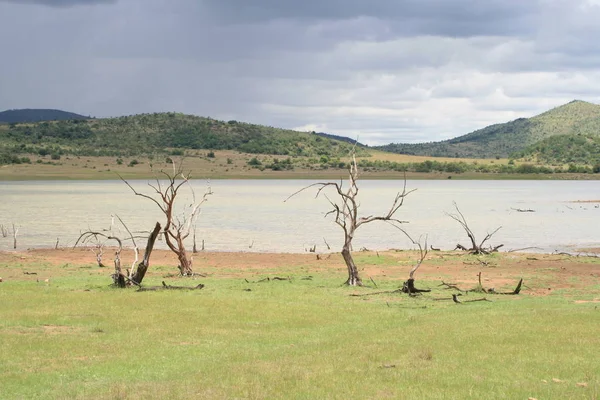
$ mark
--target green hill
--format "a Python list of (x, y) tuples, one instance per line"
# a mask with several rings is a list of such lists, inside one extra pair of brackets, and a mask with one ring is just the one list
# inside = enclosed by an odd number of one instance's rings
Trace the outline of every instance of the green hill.
[(91, 117), (88, 117), (74, 113), (51, 109), (15, 109), (13, 110), (8, 110), (0, 112), (0, 123), (22, 123), (33, 122), (48, 121), (71, 120), (89, 119)]
[(594, 166), (596, 170), (600, 163), (600, 135), (590, 134), (567, 134), (552, 136), (544, 139), (513, 155), (514, 158), (529, 161), (558, 166), (568, 164), (587, 165)]
[(52, 121), (5, 125), (0, 125), (0, 150), (12, 154), (67, 154), (91, 156), (132, 156), (157, 153), (181, 154), (187, 149), (235, 150), (247, 153), (299, 156), (348, 156), (352, 144), (308, 133), (232, 121), (225, 122), (207, 118), (175, 113), (156, 113), (101, 119)]
[[(437, 142), (414, 144), (393, 144), (377, 147), (381, 150), (404, 154), (427, 156), (487, 158), (500, 157), (507, 157), (513, 154), (521, 152), (530, 146), (542, 140), (559, 135), (600, 135), (600, 106), (586, 102), (577, 100), (530, 118), (522, 118), (506, 123), (493, 125), (453, 139)], [(551, 145), (557, 145), (564, 142), (556, 141), (550, 141)]]

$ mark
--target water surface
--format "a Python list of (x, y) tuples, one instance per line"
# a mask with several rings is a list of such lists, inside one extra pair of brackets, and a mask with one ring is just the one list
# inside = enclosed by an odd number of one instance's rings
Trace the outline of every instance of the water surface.
[[(407, 189), (418, 189), (407, 197), (396, 217), (410, 222), (403, 226), (416, 238), (426, 234), (432, 246), (450, 250), (458, 243), (469, 244), (461, 227), (444, 213), (453, 211), (453, 201), (457, 202), (472, 229), (480, 240), (489, 232), (502, 225), (490, 244), (504, 244), (504, 250), (535, 246), (538, 251), (571, 250), (578, 247), (600, 246), (600, 236), (597, 228), (600, 224), (600, 203), (573, 203), (573, 201), (600, 200), (600, 185), (594, 181), (414, 181), (407, 181)], [(197, 197), (201, 196), (210, 183), (213, 193), (204, 206), (197, 224), (197, 241), (204, 239), (206, 250), (223, 251), (300, 252), (316, 244), (318, 252), (327, 250), (324, 239), (336, 250), (341, 246), (342, 231), (331, 219), (323, 217), (330, 207), (325, 197), (315, 198), (316, 190), (308, 190), (284, 202), (289, 195), (312, 182), (295, 180), (214, 180), (209, 182), (197, 180), (192, 182)], [(86, 230), (109, 229), (113, 215), (119, 215), (132, 231), (149, 231), (156, 221), (164, 220), (157, 206), (149, 200), (138, 197), (121, 181), (28, 181), (24, 182), (0, 182), (0, 224), (18, 226), (18, 248), (54, 247), (58, 237), (60, 246), (72, 246), (80, 233)], [(401, 180), (360, 181), (360, 209), (363, 215), (386, 213), (393, 198), (403, 184)], [(358, 230), (354, 243), (355, 249), (366, 248), (376, 250), (412, 247), (411, 243), (398, 231), (385, 223), (374, 222)], [(135, 188), (151, 195), (152, 191), (145, 181), (131, 181)], [(12, 237), (0, 238), (0, 250), (12, 249)], [(189, 190), (182, 190), (179, 204), (189, 204), (192, 200)], [(514, 209), (532, 209), (536, 212), (519, 212)], [(331, 191), (327, 193), (332, 200), (336, 195)], [(160, 241), (157, 247), (165, 247)]]

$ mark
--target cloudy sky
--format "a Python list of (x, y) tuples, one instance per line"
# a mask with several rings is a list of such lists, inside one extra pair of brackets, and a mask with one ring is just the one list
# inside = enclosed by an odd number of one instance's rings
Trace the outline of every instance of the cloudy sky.
[(174, 111), (296, 129), (321, 131), (354, 137), (369, 144), (430, 141), (451, 138), (488, 125), (536, 114), (577, 98), (600, 104), (600, 0), (0, 0), (0, 110), (18, 108), (57, 108), (98, 117), (115, 116), (147, 112)]

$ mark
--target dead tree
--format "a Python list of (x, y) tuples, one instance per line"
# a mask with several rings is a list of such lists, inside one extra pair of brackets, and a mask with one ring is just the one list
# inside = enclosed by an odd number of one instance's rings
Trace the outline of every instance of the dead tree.
[(359, 188), (357, 183), (359, 175), (355, 155), (353, 152), (351, 162), (349, 168), (349, 176), (348, 189), (344, 189), (342, 180), (340, 183), (326, 182), (316, 183), (303, 188), (289, 196), (285, 201), (305, 190), (316, 186), (318, 189), (315, 197), (318, 197), (324, 189), (330, 187), (334, 188), (338, 198), (337, 202), (324, 195), (333, 208), (324, 216), (334, 215), (334, 222), (341, 227), (344, 233), (344, 242), (341, 253), (348, 270), (348, 278), (345, 284), (352, 286), (362, 286), (363, 284), (352, 256), (352, 243), (356, 230), (363, 225), (375, 221), (385, 221), (400, 224), (407, 222), (394, 219), (394, 215), (403, 204), (404, 198), (414, 190), (406, 191), (406, 178), (402, 191), (397, 193), (388, 212), (380, 216), (373, 216), (359, 217), (358, 213), (359, 205), (357, 198), (359, 192)]
[(456, 244), (455, 250), (458, 249), (462, 250), (467, 251), (472, 254), (489, 254), (498, 250), (504, 244), (501, 244), (495, 247), (490, 246), (485, 248), (484, 245), (497, 231), (501, 229), (501, 227), (496, 228), (493, 232), (487, 234), (483, 240), (478, 244), (474, 234), (469, 227), (465, 218), (455, 202), (452, 202), (455, 208), (457, 213), (456, 214), (446, 213), (446, 215), (458, 222), (462, 226), (471, 242), (471, 248), (468, 248), (460, 244)]
[(181, 163), (178, 168), (173, 162), (173, 173), (168, 173), (162, 170), (161, 173), (167, 182), (165, 187), (157, 177), (155, 183), (148, 183), (148, 186), (153, 189), (158, 199), (150, 195), (138, 192), (124, 179), (120, 177), (123, 182), (132, 190), (135, 195), (148, 199), (155, 203), (159, 208), (166, 218), (162, 233), (169, 248), (177, 256), (179, 263), (178, 267), (182, 276), (193, 276), (194, 272), (192, 268), (192, 258), (189, 257), (184, 243), (196, 221), (200, 211), (200, 206), (207, 200), (207, 196), (212, 194), (210, 187), (205, 193), (200, 201), (196, 201), (194, 192), (190, 184), (190, 189), (192, 193), (193, 199), (192, 203), (178, 216), (175, 212), (175, 202), (180, 190), (185, 184), (189, 184), (190, 173), (184, 174)]
[(106, 267), (103, 263), (102, 260), (104, 249), (103, 250), (104, 244), (99, 242), (94, 246), (92, 250), (96, 256), (96, 260), (99, 267), (103, 268)]
[[(121, 260), (120, 256), (123, 248), (122, 240), (118, 237), (111, 234), (108, 235), (104, 233), (95, 231), (86, 231), (80, 235), (76, 242), (74, 246), (75, 247), (80, 243), (85, 243), (92, 239), (96, 240), (96, 242), (99, 242), (99, 238), (102, 238), (106, 240), (113, 240), (117, 242), (117, 248), (115, 252), (115, 256), (114, 261), (115, 271), (112, 275), (114, 285), (123, 288), (127, 286), (126, 279), (128, 278), (123, 274), (121, 264)], [(98, 262), (101, 264), (101, 261)], [(103, 264), (100, 266), (104, 266)]]
[(154, 229), (149, 236), (147, 244), (145, 250), (144, 256), (141, 262), (137, 265), (135, 269), (131, 271), (130, 277), (132, 281), (139, 285), (144, 278), (146, 273), (149, 266), (149, 262), (150, 256), (154, 246), (154, 244), (161, 230), (161, 225), (157, 222)]
[(414, 275), (417, 270), (421, 265), (428, 253), (427, 240), (425, 236), (424, 245), (421, 244), (421, 238), (417, 241), (413, 240), (411, 236), (407, 232), (400, 228), (399, 228), (409, 239), (413, 244), (418, 246), (419, 250), (419, 258), (417, 262), (411, 269), (409, 273), (409, 279), (403, 283), (402, 292), (408, 294), (412, 296), (421, 293), (426, 292), (432, 291), (428, 289), (417, 289), (414, 285)]
[(102, 258), (104, 242), (100, 242), (100, 237), (106, 241), (113, 240), (117, 242), (117, 248), (114, 261), (115, 271), (112, 276), (115, 286), (121, 287), (125, 287), (129, 284), (140, 286), (149, 266), (149, 262), (150, 256), (157, 238), (160, 233), (161, 227), (157, 221), (154, 229), (148, 237), (148, 241), (145, 250), (144, 258), (138, 265), (138, 249), (135, 243), (135, 238), (118, 215), (117, 217), (129, 234), (129, 240), (131, 240), (135, 248), (133, 248), (135, 257), (133, 262), (131, 268), (127, 270), (127, 274), (123, 273), (121, 262), (121, 254), (123, 247), (123, 240), (112, 232), (112, 225), (108, 234), (101, 232), (88, 230), (82, 233), (75, 243), (74, 248), (80, 243), (85, 243), (93, 239), (96, 243), (95, 248), (100, 250), (96, 254), (97, 261), (99, 266), (103, 267)]
[[(17, 250), (17, 234), (18, 236), (19, 227), (16, 227), (14, 223), (12, 225), (13, 247), (13, 249)], [(4, 236), (4, 232), (3, 230), (3, 234)]]

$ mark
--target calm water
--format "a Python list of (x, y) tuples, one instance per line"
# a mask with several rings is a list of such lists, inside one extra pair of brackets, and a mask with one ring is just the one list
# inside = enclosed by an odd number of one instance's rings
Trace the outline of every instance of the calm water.
[[(571, 250), (576, 247), (600, 246), (600, 209), (593, 203), (571, 203), (577, 200), (600, 200), (600, 182), (589, 181), (408, 181), (407, 188), (418, 190), (408, 196), (396, 217), (410, 222), (404, 226), (415, 237), (427, 233), (431, 245), (445, 249), (455, 248), (456, 243), (469, 244), (462, 228), (444, 213), (453, 211), (453, 201), (457, 202), (478, 238), (483, 238), (487, 232), (503, 226), (490, 243), (505, 245), (504, 250), (538, 246), (538, 251)], [(302, 252), (316, 243), (318, 251), (326, 251), (324, 237), (336, 252), (341, 244), (341, 229), (323, 215), (329, 210), (326, 198), (314, 199), (315, 191), (308, 190), (284, 203), (289, 195), (312, 182), (293, 180), (219, 180), (210, 182), (213, 193), (203, 208), (197, 226), (197, 241), (204, 239), (206, 250), (231, 251)], [(135, 195), (120, 181), (53, 181), (49, 182), (0, 182), (0, 223), (8, 227), (14, 222), (18, 227), (18, 248), (53, 247), (58, 237), (61, 246), (72, 246), (81, 232), (89, 229), (98, 230), (110, 227), (112, 215), (119, 215), (133, 231), (150, 230), (156, 221), (163, 221), (156, 204)], [(355, 250), (364, 247), (370, 249), (411, 248), (411, 243), (396, 230), (384, 223), (374, 222), (359, 229), (354, 242)], [(401, 188), (403, 181), (360, 181), (360, 202), (363, 215), (386, 213), (394, 194)], [(204, 193), (209, 183), (204, 181), (193, 181), (197, 197)], [(12, 249), (12, 237), (0, 237), (0, 250)], [(151, 193), (145, 181), (132, 181), (135, 188)], [(192, 201), (186, 189), (180, 200)], [(531, 213), (516, 212), (515, 208), (536, 210)]]

